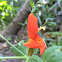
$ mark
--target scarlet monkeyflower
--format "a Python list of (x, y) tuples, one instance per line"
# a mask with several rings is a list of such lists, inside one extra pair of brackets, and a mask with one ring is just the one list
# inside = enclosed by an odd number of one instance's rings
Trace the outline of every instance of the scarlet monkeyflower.
[(27, 26), (28, 30), (28, 35), (29, 39), (28, 42), (24, 43), (23, 45), (30, 48), (35, 48), (40, 49), (40, 54), (42, 55), (44, 52), (46, 48), (45, 42), (43, 40), (38, 34), (38, 21), (37, 17), (34, 16), (33, 13), (30, 13), (28, 17), (28, 22)]

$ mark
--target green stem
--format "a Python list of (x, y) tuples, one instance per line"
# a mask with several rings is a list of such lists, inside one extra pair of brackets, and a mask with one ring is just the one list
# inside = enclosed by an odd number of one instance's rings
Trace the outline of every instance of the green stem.
[(46, 20), (44, 24), (43, 25), (44, 27), (47, 22)]
[(50, 11), (57, 6), (58, 8), (58, 3), (56, 3), (48, 10)]
[(27, 57), (23, 52), (18, 49), (13, 45), (5, 38), (0, 34), (0, 35), (7, 43), (13, 47), (19, 52), (23, 55)]
[(28, 57), (24, 56), (12, 56), (8, 57), (1, 57), (1, 59), (26, 59)]
[(30, 56), (28, 56), (26, 60), (26, 62), (28, 62), (30, 58)]
[(43, 25), (44, 27), (45, 23), (46, 25), (49, 20), (53, 20), (53, 18), (46, 18), (46, 20), (44, 24)]

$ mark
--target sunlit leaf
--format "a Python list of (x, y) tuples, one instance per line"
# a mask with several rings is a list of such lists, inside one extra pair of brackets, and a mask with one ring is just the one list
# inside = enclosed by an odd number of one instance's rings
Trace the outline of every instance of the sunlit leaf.
[(11, 11), (12, 9), (11, 5), (9, 5), (6, 7), (8, 8), (6, 9)]
[(0, 4), (0, 6), (5, 5), (7, 5), (7, 1), (1, 1)]
[(2, 10), (2, 7), (0, 7), (0, 10)]
[(34, 6), (33, 0), (30, 0), (30, 3), (33, 10)]

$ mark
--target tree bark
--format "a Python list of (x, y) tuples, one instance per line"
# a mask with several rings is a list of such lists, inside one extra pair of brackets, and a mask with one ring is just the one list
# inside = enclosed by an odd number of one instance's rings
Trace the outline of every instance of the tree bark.
[[(31, 10), (30, 0), (27, 0), (23, 6), (17, 14), (15, 18), (14, 17), (12, 24), (11, 22), (7, 29), (2, 31), (1, 34), (5, 36), (3, 37), (7, 37), (9, 35), (14, 35), (18, 33), (18, 32), (21, 28), (22, 27), (18, 24), (21, 22), (22, 24), (28, 16), (30, 12), (29, 7)], [(33, 0), (34, 3), (35, 1), (35, 3), (39, 0)]]

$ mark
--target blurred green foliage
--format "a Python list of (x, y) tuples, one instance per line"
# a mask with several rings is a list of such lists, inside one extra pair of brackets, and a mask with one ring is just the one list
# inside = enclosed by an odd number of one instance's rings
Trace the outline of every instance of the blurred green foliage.
[[(11, 20), (10, 21), (11, 17), (9, 16), (11, 16), (11, 12), (13, 8), (12, 7), (11, 5), (6, 2), (8, 1), (0, 1), (0, 27), (1, 25), (3, 29), (3, 25), (4, 26), (10, 22)], [(10, 18), (9, 18), (9, 17), (10, 17)]]
[(9, 26), (9, 23), (11, 23), (13, 19), (16, 15), (16, 14), (20, 9), (21, 8), (23, 3), (24, 3), (25, 0), (20, 0), (22, 1), (18, 0), (1, 0), (0, 3), (0, 32), (3, 28), (4, 30), (8, 24)]
[(53, 46), (62, 46), (62, 32), (47, 32), (47, 33), (49, 36), (49, 38), (46, 38), (47, 36), (45, 38), (46, 43), (48, 47)]
[[(33, 7), (32, 12), (36, 15), (37, 15), (39, 21), (39, 25), (43, 26), (46, 25), (46, 28), (51, 31), (54, 31), (52, 30), (57, 31), (58, 30), (57, 26), (60, 24), (60, 20), (57, 19), (58, 15), (59, 12), (62, 11), (62, 6), (61, 8), (62, 4), (62, 1), (60, 0), (39, 0), (35, 6), (34, 4), (34, 9)], [(31, 4), (31, 6), (32, 6), (32, 5)], [(55, 28), (57, 29), (54, 29)]]

